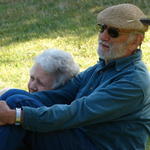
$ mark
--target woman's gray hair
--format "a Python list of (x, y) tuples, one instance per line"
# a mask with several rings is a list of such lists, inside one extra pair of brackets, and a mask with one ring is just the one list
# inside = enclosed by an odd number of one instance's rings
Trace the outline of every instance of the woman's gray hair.
[(53, 82), (52, 88), (54, 88), (54, 89), (60, 86), (65, 84), (67, 81), (73, 77), (78, 74), (79, 70), (79, 66), (74, 62), (73, 58), (70, 53), (66, 52), (62, 50), (54, 49), (50, 49), (46, 50), (41, 54), (36, 57), (35, 58), (35, 64), (39, 64), (42, 68), (45, 71), (54, 77), (56, 79)]

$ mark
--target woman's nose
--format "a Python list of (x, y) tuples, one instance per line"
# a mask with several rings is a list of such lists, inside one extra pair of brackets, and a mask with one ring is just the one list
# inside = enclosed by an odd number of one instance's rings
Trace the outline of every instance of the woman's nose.
[(38, 89), (35, 83), (30, 83), (29, 90), (30, 88), (30, 92), (34, 92), (38, 91)]

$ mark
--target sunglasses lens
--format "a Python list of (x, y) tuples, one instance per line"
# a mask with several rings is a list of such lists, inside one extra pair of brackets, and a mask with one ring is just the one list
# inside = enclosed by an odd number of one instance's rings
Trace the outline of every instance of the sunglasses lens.
[(116, 38), (119, 36), (119, 33), (117, 29), (113, 28), (108, 28), (108, 33), (111, 37)]
[(98, 24), (98, 31), (99, 29), (100, 33), (103, 33), (106, 28), (107, 30), (107, 26), (106, 25)]
[(113, 38), (115, 38), (119, 37), (119, 32), (116, 28), (108, 27), (106, 26), (108, 25), (102, 24), (97, 24), (97, 27), (100, 33), (102, 33), (107, 29), (108, 34)]

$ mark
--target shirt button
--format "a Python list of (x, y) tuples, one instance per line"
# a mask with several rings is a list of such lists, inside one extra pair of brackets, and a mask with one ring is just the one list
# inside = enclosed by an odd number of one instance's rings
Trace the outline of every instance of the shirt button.
[(90, 87), (89, 90), (93, 90), (93, 87)]

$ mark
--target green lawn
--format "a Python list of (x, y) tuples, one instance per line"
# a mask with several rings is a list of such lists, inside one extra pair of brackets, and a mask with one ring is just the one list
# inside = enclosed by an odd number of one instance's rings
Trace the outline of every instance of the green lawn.
[[(92, 65), (97, 62), (97, 56), (96, 52), (97, 44), (97, 35), (98, 33), (96, 29), (96, 16), (98, 12), (108, 6), (115, 4), (127, 2), (133, 3), (141, 7), (150, 17), (150, 4), (149, 0), (0, 0), (0, 57), (0, 89), (6, 87), (12, 87), (26, 89), (26, 85), (29, 78), (28, 73), (29, 70), (32, 65), (32, 58), (39, 53), (45, 49), (52, 48), (57, 48), (62, 49), (71, 53), (74, 57), (77, 63), (80, 65), (81, 71)], [(146, 64), (150, 71), (150, 31), (148, 31), (144, 42), (142, 46), (143, 52), (143, 60)]]
[[(136, 3), (139, 6), (150, 16), (149, 7), (150, 9), (150, 3), (146, 0), (108, 0), (42, 0), (0, 0), (0, 44), (1, 48), (0, 53), (0, 88), (9, 87), (13, 87), (26, 89), (26, 84), (28, 80), (28, 73), (29, 69), (32, 65), (32, 58), (39, 53), (45, 49), (50, 48), (58, 48), (63, 49), (73, 54), (74, 58), (80, 64), (81, 71), (95, 63), (97, 60), (96, 50), (97, 46), (97, 35), (98, 33), (95, 26), (96, 22), (96, 16), (98, 12), (108, 6), (119, 3), (128, 2)], [(149, 51), (150, 47), (150, 31), (147, 32), (145, 41), (142, 46), (143, 52), (143, 59), (147, 65), (150, 71), (150, 61), (149, 57), (150, 53)]]

